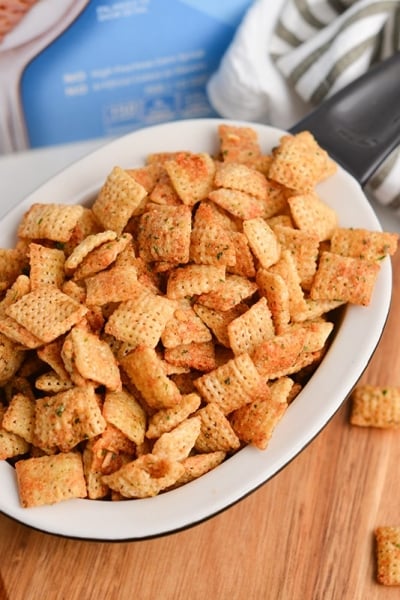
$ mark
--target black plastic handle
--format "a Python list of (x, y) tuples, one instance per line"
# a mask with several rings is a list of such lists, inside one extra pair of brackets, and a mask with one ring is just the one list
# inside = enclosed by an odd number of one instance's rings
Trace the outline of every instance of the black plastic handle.
[(290, 129), (293, 134), (305, 130), (311, 131), (318, 142), (339, 163), (364, 186), (382, 162), (400, 142), (400, 51), (389, 58), (372, 67), (363, 75), (332, 96)]

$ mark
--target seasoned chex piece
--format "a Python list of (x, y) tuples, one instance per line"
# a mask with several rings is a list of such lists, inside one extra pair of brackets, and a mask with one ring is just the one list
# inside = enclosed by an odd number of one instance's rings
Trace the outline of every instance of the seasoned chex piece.
[(285, 402), (289, 404), (293, 398), (293, 394), (298, 392), (300, 390), (299, 385), (294, 383), (293, 379), (287, 376), (283, 376), (269, 382), (268, 386), (271, 396), (272, 400), (275, 402)]
[(57, 454), (53, 456), (45, 456), (18, 461), (16, 465), (16, 470), (22, 507), (31, 507), (54, 503), (73, 498), (83, 498), (87, 496), (86, 484), (83, 471), (82, 458), (80, 454), (75, 452)]
[(225, 280), (218, 283), (213, 290), (207, 293), (202, 293), (198, 298), (198, 303), (199, 303), (207, 307), (222, 311), (227, 311), (233, 308), (244, 300), (248, 299), (255, 294), (257, 290), (257, 286), (255, 282), (239, 275), (227, 275)]
[(120, 302), (129, 300), (134, 294), (137, 287), (137, 269), (132, 265), (119, 265), (115, 265), (106, 270), (85, 279), (86, 291), (86, 303), (90, 306), (103, 306), (109, 303)]
[(132, 382), (140, 392), (148, 405), (155, 410), (173, 407), (179, 405), (181, 399), (181, 395), (177, 386), (166, 374), (164, 363), (159, 357), (154, 349), (144, 346), (139, 346), (121, 359), (121, 365)]
[(235, 261), (233, 265), (228, 265), (227, 270), (231, 273), (249, 278), (254, 278), (256, 273), (254, 257), (251, 251), (246, 235), (240, 232), (230, 232), (230, 240), (235, 252)]
[(168, 364), (171, 364), (180, 367), (194, 369), (200, 371), (210, 371), (216, 367), (215, 352), (214, 342), (210, 341), (198, 343), (194, 342), (177, 346), (173, 348), (166, 349), (164, 353), (164, 357)]
[[(278, 218), (284, 217), (290, 220), (290, 216), (286, 214), (288, 205), (287, 200), (287, 191), (282, 185), (267, 178), (267, 198), (263, 203), (264, 211), (262, 216), (267, 219), (272, 219), (275, 215)], [(271, 161), (268, 161), (267, 173), (268, 172)]]
[(2, 425), (6, 408), (0, 402), (0, 460), (11, 458), (17, 456), (22, 455), (29, 451), (30, 445), (24, 438), (15, 433), (9, 431)]
[(148, 164), (143, 167), (139, 167), (130, 169), (126, 169), (126, 171), (136, 182), (140, 184), (146, 189), (147, 193), (151, 193), (164, 171), (162, 165), (157, 163), (152, 164)]
[(155, 496), (164, 489), (173, 486), (185, 470), (183, 465), (179, 462), (175, 461), (151, 454), (146, 454), (131, 462), (123, 466), (117, 471), (109, 475), (103, 476), (103, 480), (109, 487), (118, 492), (124, 497), (131, 498), (143, 498)]
[(197, 264), (225, 265), (232, 267), (236, 265), (236, 251), (232, 232), (223, 228), (218, 224), (197, 225), (196, 221), (192, 231), (190, 242), (190, 260)]
[(181, 461), (189, 456), (200, 433), (201, 425), (201, 420), (199, 416), (194, 416), (183, 421), (170, 431), (162, 434), (155, 442), (152, 450), (152, 454), (175, 461)]
[(185, 267), (180, 267), (173, 270), (168, 279), (167, 288), (167, 297), (174, 299), (178, 299), (192, 296), (207, 293), (216, 288), (219, 284), (225, 280), (226, 267), (223, 265), (219, 266), (211, 265), (189, 265)]
[(149, 262), (158, 261), (165, 261), (180, 264), (186, 264), (189, 260), (189, 253), (191, 233), (191, 209), (187, 206), (182, 205), (178, 206), (160, 206), (146, 212), (140, 217), (137, 239), (139, 251), (139, 255), (145, 260)]
[(0, 317), (0, 332), (2, 333), (16, 344), (19, 344), (26, 348), (33, 349), (37, 348), (43, 344), (43, 340), (34, 335), (14, 319), (5, 314)]
[(74, 365), (81, 377), (85, 380), (92, 381), (99, 385), (103, 385), (108, 389), (112, 391), (120, 391), (122, 387), (119, 369), (115, 358), (110, 346), (97, 335), (88, 330), (86, 326), (79, 325), (72, 328), (69, 334), (72, 342), (72, 349)]
[(25, 352), (11, 339), (2, 333), (0, 333), (0, 385), (6, 384), (15, 374), (23, 363), (25, 356)]
[(95, 382), (85, 380), (85, 378), (81, 375), (76, 367), (75, 362), (74, 346), (72, 336), (67, 335), (63, 340), (61, 351), (61, 356), (65, 369), (68, 374), (68, 378), (74, 385), (82, 387), (89, 384), (91, 385), (95, 385)]
[(301, 283), (301, 279), (297, 268), (297, 264), (294, 257), (290, 251), (286, 249), (283, 249), (279, 260), (275, 264), (270, 267), (270, 273), (280, 275), (285, 282), (288, 289), (289, 299), (289, 308), (290, 316), (293, 321), (297, 321), (297, 314), (303, 312), (306, 307), (306, 302), (303, 289)]
[(188, 307), (184, 306), (182, 308), (178, 307), (175, 311), (172, 317), (167, 323), (161, 336), (161, 340), (165, 348), (171, 348), (185, 344), (189, 344), (192, 342), (202, 343), (211, 341), (212, 337), (210, 330), (196, 313), (190, 305)]
[(43, 342), (50, 342), (67, 331), (84, 317), (88, 309), (83, 305), (75, 301), (52, 285), (43, 285), (38, 288), (26, 294), (14, 303), (7, 307), (6, 314), (36, 337)]
[(334, 174), (337, 168), (336, 163), (329, 157), (327, 152), (320, 147), (310, 132), (303, 131), (295, 135), (286, 135), (282, 137), (279, 144), (273, 151), (273, 158), (268, 173), (269, 178), (282, 184), (289, 188), (300, 192), (311, 191), (318, 182)]
[(373, 261), (380, 261), (386, 256), (392, 256), (397, 248), (399, 234), (390, 232), (370, 231), (358, 228), (347, 229), (343, 228), (337, 228), (334, 232), (331, 241), (331, 251), (341, 255)]
[(313, 320), (318, 318), (342, 306), (346, 302), (343, 300), (311, 300), (310, 298), (306, 298), (305, 303), (304, 310), (296, 312), (296, 322), (303, 322), (309, 320)]
[(131, 461), (135, 456), (136, 444), (125, 435), (120, 429), (109, 423), (108, 422), (106, 427), (100, 435), (90, 439), (87, 445), (92, 455), (90, 458), (91, 468), (104, 474), (110, 473), (116, 470), (126, 463)]
[(286, 329), (290, 321), (290, 301), (289, 288), (283, 277), (278, 273), (274, 273), (267, 269), (261, 268), (256, 272), (256, 280), (260, 294), (266, 298), (272, 317), (276, 333), (280, 334)]
[(149, 194), (149, 201), (155, 204), (160, 205), (180, 206), (182, 202), (173, 186), (168, 174), (164, 171), (157, 182), (154, 187)]
[(134, 396), (125, 389), (121, 389), (123, 390), (106, 393), (102, 413), (107, 422), (110, 423), (120, 430), (126, 437), (138, 445), (143, 443), (145, 435), (147, 421), (145, 412), (140, 404)]
[(101, 231), (102, 230), (101, 226), (94, 215), (92, 209), (88, 207), (85, 207), (75, 226), (68, 241), (63, 244), (62, 247), (68, 257), (72, 252), (85, 238)]
[(228, 124), (220, 124), (218, 127), (218, 133), (220, 144), (220, 151), (221, 157), (224, 162), (244, 163), (253, 161), (259, 159), (261, 155), (261, 151), (257, 134), (253, 128), (249, 127), (240, 127)]
[(166, 151), (152, 152), (146, 155), (146, 165), (154, 165), (163, 167), (167, 161), (174, 160), (178, 160), (182, 155), (184, 156), (192, 153), (188, 151), (176, 151)]
[(265, 176), (255, 169), (244, 164), (229, 162), (223, 162), (218, 165), (215, 176), (214, 183), (217, 188), (224, 188), (242, 191), (261, 200), (266, 200), (267, 194), (267, 182)]
[(92, 450), (92, 441), (88, 441), (83, 451), (82, 456), (84, 474), (86, 485), (88, 498), (94, 500), (104, 498), (108, 495), (109, 489), (107, 485), (101, 480), (104, 474), (101, 470), (97, 468), (96, 459)]
[(215, 164), (212, 158), (206, 153), (180, 153), (172, 159), (165, 162), (165, 168), (178, 195), (186, 206), (192, 206), (207, 197), (212, 188), (215, 171)]
[(267, 304), (267, 300), (263, 297), (249, 308), (246, 312), (229, 323), (228, 328), (228, 333), (230, 346), (236, 355), (247, 353), (251, 354), (254, 350), (261, 342), (274, 336), (275, 332), (271, 312)]
[(210, 471), (222, 463), (226, 456), (226, 451), (215, 451), (213, 452), (208, 452), (189, 456), (181, 462), (185, 469), (184, 474), (178, 479), (177, 484), (182, 485), (199, 477)]
[(93, 213), (105, 229), (110, 229), (120, 235), (133, 215), (140, 213), (148, 193), (145, 188), (119, 166), (115, 166), (109, 174), (96, 199), (92, 207)]
[(400, 388), (391, 386), (358, 385), (354, 390), (351, 396), (352, 404), (350, 419), (352, 425), (368, 427), (387, 428), (396, 428), (400, 427)]
[(98, 399), (92, 386), (76, 387), (69, 390), (61, 392), (52, 396), (48, 396), (38, 399), (35, 406), (35, 424), (34, 433), (35, 445), (45, 450), (57, 448), (63, 452), (68, 452), (80, 442), (96, 436), (104, 431), (106, 424), (99, 407)]
[(306, 328), (295, 328), (291, 327), (281, 334), (273, 337), (264, 341), (257, 346), (251, 356), (257, 371), (265, 378), (272, 379), (290, 372), (292, 367), (296, 362), (298, 358), (301, 354), (308, 338), (308, 333)]
[(269, 226), (264, 219), (260, 217), (260, 218), (249, 219), (243, 222), (243, 230), (248, 240), (249, 245), (262, 267), (268, 268), (279, 260), (281, 249), (279, 242), (274, 232)]
[(27, 264), (27, 260), (24, 252), (20, 252), (17, 248), (0, 248), (0, 291), (9, 288), (18, 276), (22, 273), (23, 269)]
[(322, 319), (311, 320), (293, 324), (293, 329), (299, 328), (305, 330), (307, 334), (305, 346), (308, 352), (314, 352), (323, 348), (329, 336), (333, 330), (334, 324), (331, 322), (321, 318)]
[(34, 427), (35, 401), (28, 395), (21, 393), (16, 393), (12, 398), (7, 408), (4, 413), (1, 425), (5, 430), (16, 435), (25, 440), (28, 444), (32, 444), (34, 440)]
[(240, 447), (240, 441), (233, 429), (228, 419), (218, 404), (212, 402), (195, 413), (201, 418), (201, 426), (200, 433), (197, 438), (195, 444), (197, 450), (201, 452), (207, 452), (221, 451), (226, 452), (236, 450)]
[(235, 217), (243, 220), (259, 217), (264, 213), (263, 205), (260, 199), (248, 193), (239, 190), (224, 188), (220, 188), (210, 192), (208, 198), (220, 207)]
[(377, 578), (378, 582), (387, 586), (395, 586), (400, 585), (400, 527), (394, 526), (381, 526), (376, 528), (375, 532), (376, 546)]
[(13, 283), (9, 290), (8, 289), (3, 298), (0, 302), (0, 315), (4, 315), (6, 311), (7, 307), (14, 303), (30, 291), (31, 287), (30, 280), (28, 276), (24, 274), (20, 274)]
[(205, 229), (214, 225), (217, 225), (226, 231), (235, 232), (239, 231), (240, 227), (240, 223), (230, 214), (213, 202), (209, 200), (201, 201), (195, 208), (194, 217), (194, 226)]
[(244, 353), (228, 361), (221, 366), (195, 380), (194, 385), (207, 403), (213, 402), (217, 404), (226, 415), (243, 405), (246, 404), (262, 395), (265, 389), (264, 381), (258, 372), (253, 362), (248, 354)]
[(143, 285), (137, 281), (136, 289), (132, 289), (130, 299), (120, 303), (114, 312), (109, 317), (105, 327), (105, 332), (112, 335), (117, 339), (130, 344), (132, 348), (141, 344), (155, 348), (158, 343), (166, 325), (173, 315), (176, 308), (176, 303), (172, 300), (163, 296), (154, 294)]
[(104, 242), (86, 255), (75, 270), (73, 274), (74, 280), (79, 281), (91, 276), (109, 267), (117, 258), (129, 245), (132, 239), (131, 233), (123, 233), (121, 236), (108, 242)]
[(276, 426), (284, 414), (287, 408), (287, 403), (284, 401), (275, 401), (270, 393), (262, 398), (245, 405), (232, 413), (230, 420), (233, 429), (240, 439), (246, 443), (250, 443), (262, 450), (266, 448)]
[(274, 231), (282, 248), (290, 251), (295, 261), (300, 278), (301, 284), (305, 290), (309, 288), (313, 280), (317, 266), (317, 260), (319, 253), (319, 247), (320, 243), (318, 235), (314, 232), (298, 229), (283, 224), (274, 226)]
[(231, 321), (243, 314), (249, 309), (244, 303), (240, 303), (227, 310), (218, 310), (210, 308), (196, 302), (193, 307), (196, 313), (213, 333), (220, 344), (229, 348), (231, 343), (229, 339), (228, 330), (228, 326)]
[(60, 377), (57, 373), (53, 371), (49, 371), (38, 376), (35, 380), (35, 388), (47, 394), (56, 393), (70, 389), (74, 386), (72, 379), (64, 379)]
[(289, 196), (288, 201), (292, 218), (298, 228), (302, 230), (308, 231), (317, 235), (320, 241), (326, 240), (331, 238), (338, 224), (338, 218), (336, 213), (333, 209), (323, 202), (314, 190), (306, 194), (300, 194)]
[(66, 242), (68, 241), (77, 222), (84, 212), (84, 208), (79, 205), (45, 204), (36, 203), (24, 215), (18, 229), (18, 237), (34, 240), (40, 240), (45, 239), (60, 242)]
[(116, 239), (117, 235), (115, 231), (111, 230), (104, 231), (91, 234), (84, 238), (72, 251), (65, 261), (65, 271), (70, 274), (79, 266), (88, 254), (103, 244)]
[(320, 258), (319, 265), (313, 281), (309, 296), (313, 300), (338, 300), (354, 304), (358, 304), (366, 306), (370, 303), (377, 276), (380, 269), (377, 262), (335, 254), (331, 252), (323, 252)]
[(36, 243), (30, 243), (29, 248), (30, 282), (32, 290), (36, 289), (42, 285), (53, 285), (61, 289), (65, 276), (64, 270), (65, 256), (62, 250), (55, 248), (49, 248)]
[(175, 407), (162, 409), (154, 413), (149, 419), (148, 427), (146, 433), (146, 437), (150, 439), (159, 438), (164, 433), (172, 430), (173, 429), (198, 409), (201, 403), (201, 399), (199, 395), (195, 393), (189, 393), (191, 394), (182, 395), (181, 401)]

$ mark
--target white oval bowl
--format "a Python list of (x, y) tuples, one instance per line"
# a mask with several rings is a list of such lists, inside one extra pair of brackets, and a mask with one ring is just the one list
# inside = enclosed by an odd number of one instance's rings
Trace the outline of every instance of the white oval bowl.
[[(289, 408), (275, 430), (267, 449), (262, 451), (250, 446), (243, 449), (211, 472), (186, 485), (153, 498), (112, 502), (81, 499), (68, 500), (54, 505), (27, 509), (20, 506), (14, 469), (5, 461), (0, 461), (0, 511), (18, 521), (45, 532), (75, 538), (109, 541), (138, 540), (172, 533), (196, 524), (223, 511), (268, 481), (305, 448), (324, 427), (346, 399), (366, 367), (381, 337), (390, 307), (392, 284), (391, 261), (384, 259), (369, 307), (352, 306), (348, 307), (327, 354), (310, 380)], [(11, 211), (0, 221), (0, 247), (14, 246), (17, 225), (23, 214), (33, 202), (84, 203), (93, 197), (115, 164), (125, 169), (143, 165), (148, 153), (160, 151), (188, 150), (214, 153), (218, 147), (217, 125), (223, 122), (247, 127), (250, 123), (213, 119), (199, 119), (164, 124), (139, 130), (107, 144), (64, 170), (39, 188)], [(358, 183), (342, 169), (317, 187), (320, 197), (337, 211), (341, 226), (381, 230), (380, 224)], [(285, 132), (268, 126), (250, 124), (258, 133), (263, 152), (269, 152)]]

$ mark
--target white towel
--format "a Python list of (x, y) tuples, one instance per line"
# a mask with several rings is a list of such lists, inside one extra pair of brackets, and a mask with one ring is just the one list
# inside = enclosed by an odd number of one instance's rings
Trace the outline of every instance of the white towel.
[[(326, 98), (368, 70), (371, 64), (391, 55), (400, 48), (400, 0), (256, 0), (248, 10), (218, 68), (209, 81), (207, 90), (210, 102), (220, 115), (227, 118), (266, 123), (285, 129), (294, 124)], [(369, 188), (380, 203), (400, 211), (400, 146), (391, 154), (369, 182)]]

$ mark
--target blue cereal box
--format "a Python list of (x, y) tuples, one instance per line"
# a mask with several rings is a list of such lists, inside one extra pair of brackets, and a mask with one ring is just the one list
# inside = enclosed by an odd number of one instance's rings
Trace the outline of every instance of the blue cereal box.
[[(117, 136), (145, 126), (173, 120), (217, 116), (207, 100), (206, 83), (216, 69), (236, 30), (252, 0), (26, 0), (24, 14), (10, 16), (8, 30), (0, 32), (0, 83), (1, 87), (0, 148), (1, 153), (109, 136)], [(6, 7), (8, 1), (1, 3), (0, 11)]]

